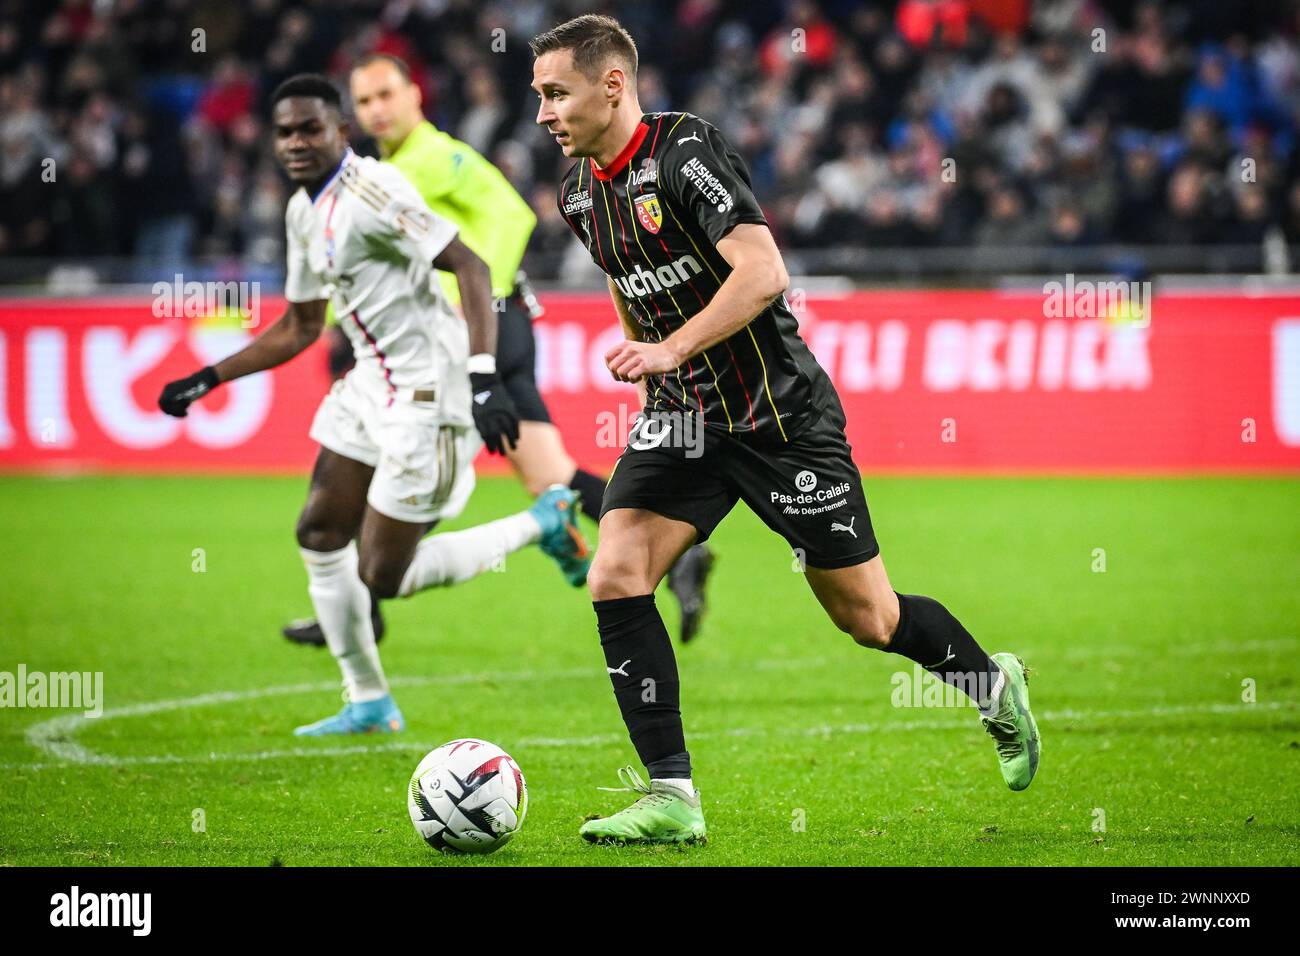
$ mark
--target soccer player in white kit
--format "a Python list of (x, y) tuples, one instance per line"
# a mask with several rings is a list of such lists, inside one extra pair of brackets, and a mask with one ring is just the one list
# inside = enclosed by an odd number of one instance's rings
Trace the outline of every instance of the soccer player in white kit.
[[(499, 447), (518, 438), (518, 419), (500, 380), (489, 377), (471, 399), (469, 372), (493, 374), (497, 330), (487, 266), (456, 237), (456, 226), (434, 214), (396, 168), (350, 151), (338, 91), (321, 75), (299, 75), (283, 82), (271, 99), (275, 152), (286, 173), (299, 187), (286, 208), (287, 249), (286, 314), (242, 350), (164, 388), (158, 404), (168, 414), (184, 417), (189, 404), (223, 382), (270, 368), (291, 360), (319, 337), (330, 298), (356, 352), (357, 364), (324, 398), (309, 432), (321, 447), (296, 531), (315, 612), (343, 674), (346, 704), (340, 713), (295, 730), (300, 735), (394, 732), (405, 726), (380, 664), (370, 613), (371, 597), (388, 598), (470, 579), (527, 544), (537, 543), (561, 564), (590, 560), (575, 520), (575, 492), (554, 485), (529, 510), (467, 530), (422, 538), (431, 523), (460, 514), (475, 484), (472, 460), (483, 442)], [(456, 274), (462, 298), (463, 321), (452, 309), (431, 277), (434, 267)]]

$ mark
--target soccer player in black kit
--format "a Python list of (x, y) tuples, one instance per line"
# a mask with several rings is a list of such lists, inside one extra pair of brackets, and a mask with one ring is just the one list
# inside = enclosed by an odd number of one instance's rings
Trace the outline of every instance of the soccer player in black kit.
[(640, 798), (619, 813), (586, 822), (579, 832), (589, 841), (684, 843), (706, 839), (706, 829), (683, 732), (676, 661), (653, 592), (678, 555), (710, 533), (740, 499), (801, 556), (809, 585), (834, 624), (861, 645), (903, 655), (972, 696), (995, 743), (1003, 777), (1013, 791), (1027, 788), (1038, 767), (1039, 735), (1030, 710), (1023, 662), (1011, 652), (989, 656), (950, 612), (934, 599), (893, 591), (873, 532), (860, 478), (844, 433), (845, 416), (834, 386), (798, 334), (797, 323), (783, 295), (789, 279), (740, 157), (715, 127), (690, 113), (642, 114), (635, 91), (637, 51), (630, 35), (613, 18), (585, 14), (533, 39), (534, 89), (540, 100), (536, 119), (578, 163), (563, 178), (557, 200), (565, 219), (605, 273), (627, 340), (606, 353), (606, 363), (615, 380), (638, 383), (643, 414), (609, 480), (601, 512), (599, 546), (587, 578), (607, 667), (624, 721), (650, 782), (629, 766), (619, 776)]

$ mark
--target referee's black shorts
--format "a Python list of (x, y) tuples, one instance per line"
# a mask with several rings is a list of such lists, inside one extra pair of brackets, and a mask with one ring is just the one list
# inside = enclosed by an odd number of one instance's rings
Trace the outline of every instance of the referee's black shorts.
[(601, 515), (618, 508), (644, 509), (693, 525), (702, 543), (738, 501), (743, 500), (771, 529), (785, 538), (804, 566), (829, 570), (864, 563), (879, 554), (858, 470), (845, 435), (843, 413), (836, 402), (785, 443), (758, 444), (699, 424), (693, 415), (676, 412), (644, 412), (611, 476), (604, 495)]

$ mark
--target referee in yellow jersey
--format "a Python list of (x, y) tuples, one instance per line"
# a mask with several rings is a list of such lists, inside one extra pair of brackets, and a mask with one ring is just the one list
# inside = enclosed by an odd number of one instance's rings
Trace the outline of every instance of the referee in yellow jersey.
[[(360, 59), (350, 73), (350, 91), (357, 122), (378, 144), (382, 159), (397, 167), (414, 186), (433, 211), (457, 224), (460, 239), (490, 268), (493, 295), (506, 305), (499, 315), (496, 372), (519, 413), (519, 440), (506, 454), (527, 491), (535, 497), (557, 482), (580, 492), (583, 512), (598, 523), (606, 480), (580, 468), (570, 456), (538, 390), (535, 377), (535, 341), (531, 322), (543, 313), (519, 266), (537, 219), (527, 203), (497, 168), (471, 147), (435, 127), (423, 116), (421, 92), (404, 60), (377, 52)], [(681, 639), (689, 641), (697, 631), (704, 608), (704, 585), (714, 560), (707, 544), (688, 549), (669, 574), (669, 585), (681, 605)], [(324, 644), (317, 622), (308, 619), (291, 622), (284, 630), (285, 637), (301, 644)], [(441, 272), (437, 274), (450, 301), (459, 305), (459, 291), (453, 276)], [(376, 602), (373, 610), (376, 636), (382, 635), (383, 622)], [(342, 370), (340, 359), (331, 359), (336, 374)]]

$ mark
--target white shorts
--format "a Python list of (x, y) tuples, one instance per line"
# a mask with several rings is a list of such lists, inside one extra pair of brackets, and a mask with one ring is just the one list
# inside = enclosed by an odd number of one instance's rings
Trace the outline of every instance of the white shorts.
[(457, 517), (464, 508), (475, 486), (473, 461), (482, 444), (475, 428), (443, 424), (436, 404), (394, 398), (385, 383), (355, 369), (333, 385), (316, 412), (309, 436), (328, 450), (375, 468), (366, 499), (376, 511), (401, 522), (420, 523)]

